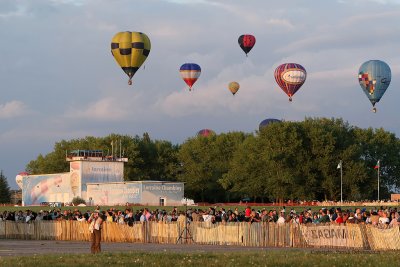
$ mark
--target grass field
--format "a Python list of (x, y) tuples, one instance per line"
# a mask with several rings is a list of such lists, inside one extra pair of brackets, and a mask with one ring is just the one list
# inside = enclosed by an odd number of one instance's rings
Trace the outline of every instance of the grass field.
[(47, 255), (23, 257), (4, 257), (0, 258), (0, 266), (109, 266), (201, 266), (203, 267), (210, 266), (294, 266), (298, 267), (307, 266), (335, 267), (356, 266), (400, 266), (400, 260), (397, 252), (373, 253), (364, 253), (330, 252), (295, 250), (284, 250), (280, 251), (276, 250), (259, 252), (197, 253), (170, 253), (166, 252), (150, 253), (103, 253), (95, 255), (88, 254), (72, 255)]

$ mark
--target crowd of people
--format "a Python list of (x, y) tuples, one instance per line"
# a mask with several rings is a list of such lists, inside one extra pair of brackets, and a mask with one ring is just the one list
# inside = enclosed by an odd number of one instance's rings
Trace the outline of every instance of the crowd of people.
[[(123, 210), (114, 208), (100, 211), (100, 215), (105, 223), (111, 223), (126, 224), (130, 226), (139, 222), (153, 221), (172, 222), (176, 221), (181, 222), (199, 222), (222, 223), (249, 222), (249, 223), (260, 222), (274, 222), (280, 224), (288, 223), (307, 224), (325, 224), (329, 223), (336, 224), (346, 224), (355, 223), (370, 224), (382, 228), (386, 228), (400, 225), (400, 215), (397, 208), (381, 207), (368, 210), (365, 208), (343, 209), (339, 207), (335, 208), (322, 208), (317, 211), (312, 211), (310, 208), (297, 212), (292, 208), (290, 210), (284, 207), (269, 209), (255, 209), (248, 206), (243, 210), (219, 207), (216, 206), (205, 209), (190, 207), (185, 211), (179, 210), (176, 206), (172, 210), (160, 209), (151, 210), (147, 208), (142, 208), (134, 210), (135, 207), (127, 207)], [(5, 220), (29, 223), (34, 221), (65, 220), (88, 221), (92, 213), (90, 210), (82, 212), (77, 209), (60, 211), (60, 209), (33, 211), (28, 209), (24, 211), (20, 210), (15, 212), (7, 211), (0, 213), (0, 222)], [(98, 206), (96, 210), (101, 209)]]

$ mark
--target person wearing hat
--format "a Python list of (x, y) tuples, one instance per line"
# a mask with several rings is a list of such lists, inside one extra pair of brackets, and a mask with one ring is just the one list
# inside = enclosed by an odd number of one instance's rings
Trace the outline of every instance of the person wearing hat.
[(101, 232), (103, 220), (100, 215), (100, 211), (99, 210), (95, 210), (91, 215), (88, 221), (90, 223), (89, 228), (90, 233), (91, 231), (91, 253), (95, 254), (101, 252), (101, 244), (100, 246), (101, 238)]

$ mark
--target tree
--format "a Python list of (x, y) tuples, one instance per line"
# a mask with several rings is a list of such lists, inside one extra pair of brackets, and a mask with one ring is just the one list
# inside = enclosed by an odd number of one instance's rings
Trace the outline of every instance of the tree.
[(362, 198), (377, 199), (377, 172), (374, 168), (379, 160), (380, 162), (380, 199), (389, 198), (390, 191), (397, 192), (400, 188), (400, 140), (392, 133), (388, 132), (381, 128), (377, 129), (367, 128), (369, 129), (359, 129), (357, 128), (355, 132), (357, 138), (357, 142), (361, 149), (360, 161), (362, 160), (364, 169), (367, 170), (367, 178), (361, 189), (363, 193)]
[(266, 196), (266, 172), (264, 166), (264, 162), (260, 155), (263, 148), (258, 144), (256, 138), (253, 136), (248, 136), (239, 147), (235, 151), (230, 162), (228, 170), (219, 181), (223, 188), (229, 192), (233, 193), (234, 196), (241, 198), (248, 196), (253, 197), (253, 198)]
[(216, 202), (229, 199), (224, 189), (221, 184), (220, 180), (226, 172), (228, 172), (230, 163), (238, 146), (244, 141), (247, 135), (240, 132), (232, 132), (227, 134), (213, 135), (207, 137), (199, 136), (190, 139), (181, 145), (178, 156), (181, 167), (181, 171), (178, 176), (178, 180), (185, 182), (185, 191), (189, 197), (206, 201), (211, 201)]
[(0, 172), (0, 203), (10, 203), (11, 201), (11, 193), (10, 189), (8, 185), (7, 178), (3, 175), (3, 171), (1, 169)]
[(129, 151), (134, 151), (135, 155), (129, 155), (129, 161), (126, 167), (128, 174), (127, 179), (132, 180), (153, 180), (176, 181), (176, 177), (179, 166), (177, 155), (178, 154), (179, 146), (175, 145), (167, 141), (159, 140), (152, 141), (148, 133), (144, 133), (142, 138), (136, 136), (129, 145), (130, 147)]
[(126, 135), (111, 134), (105, 137), (95, 137), (89, 136), (79, 139), (65, 140), (55, 143), (53, 151), (44, 156), (40, 154), (36, 159), (29, 162), (26, 167), (27, 171), (32, 174), (37, 174), (69, 172), (69, 164), (65, 159), (67, 151), (80, 149), (85, 150), (103, 150), (106, 156), (111, 156), (112, 152), (115, 157), (121, 155), (128, 158), (128, 162), (125, 164), (124, 173), (124, 180), (128, 181), (139, 180), (160, 180), (175, 181), (179, 164), (177, 158), (179, 146), (173, 145), (167, 141), (151, 140), (148, 134), (144, 133), (142, 139), (138, 136), (133, 137)]

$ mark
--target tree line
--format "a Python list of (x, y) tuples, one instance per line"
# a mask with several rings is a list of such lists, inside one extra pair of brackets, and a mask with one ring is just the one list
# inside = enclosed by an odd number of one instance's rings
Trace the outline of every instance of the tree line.
[(143, 137), (113, 134), (103, 137), (88, 137), (70, 140), (63, 140), (55, 144), (54, 150), (46, 155), (41, 155), (27, 164), (26, 171), (32, 174), (69, 172), (69, 163), (65, 161), (65, 152), (76, 149), (101, 150), (110, 152), (110, 142), (121, 143), (121, 148), (114, 149), (129, 159), (125, 166), (124, 177), (125, 181), (150, 180), (177, 181), (185, 182), (185, 196), (202, 202), (225, 202), (238, 201), (246, 197), (259, 202), (294, 200), (340, 200), (340, 171), (337, 167), (342, 160), (343, 180), (343, 200), (350, 200), (376, 199), (378, 186), (377, 171), (374, 167), (380, 159), (380, 199), (389, 198), (390, 193), (400, 189), (400, 141), (394, 134), (382, 129), (364, 129), (352, 126), (340, 119), (314, 118), (308, 118), (300, 122), (285, 121), (278, 123), (272, 123), (254, 133), (232, 132), (213, 135), (207, 137), (199, 136), (192, 137), (180, 144), (173, 144), (169, 141), (161, 140), (152, 140), (148, 134), (144, 132)]

